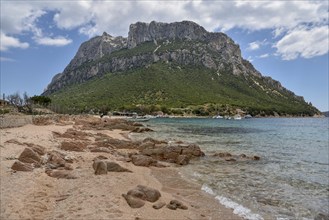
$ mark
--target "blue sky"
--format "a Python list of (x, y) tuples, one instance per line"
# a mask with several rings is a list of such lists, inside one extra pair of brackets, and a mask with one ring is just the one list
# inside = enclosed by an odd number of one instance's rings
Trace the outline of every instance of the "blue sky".
[(81, 43), (96, 35), (100, 35), (105, 31), (114, 36), (127, 36), (130, 24), (139, 21), (149, 22), (153, 21), (168, 22), (187, 20), (193, 21), (204, 27), (209, 31), (221, 31), (229, 35), (240, 46), (243, 57), (247, 59), (265, 76), (269, 76), (281, 82), (286, 88), (303, 97), (319, 109), (324, 111), (329, 109), (328, 104), (328, 53), (329, 49), (328, 16), (328, 1), (208, 1), (91, 1), (86, 0), (82, 1), (21, 1), (1, 0), (1, 30), (0, 34), (1, 84), (1, 94), (22, 93), (26, 91), (30, 96), (41, 94), (54, 75), (62, 71), (74, 56)]

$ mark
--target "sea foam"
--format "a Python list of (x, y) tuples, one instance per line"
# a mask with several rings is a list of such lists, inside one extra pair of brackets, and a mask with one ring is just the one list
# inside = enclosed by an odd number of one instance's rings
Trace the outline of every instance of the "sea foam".
[(205, 184), (204, 183), (200, 189), (211, 195), (215, 196), (215, 200), (216, 199), (223, 205), (228, 208), (229, 208), (233, 209), (233, 213), (239, 216), (249, 220), (263, 220), (263, 217), (258, 214), (252, 213), (253, 212), (249, 209), (235, 202), (228, 198), (221, 196), (216, 196), (216, 193), (207, 185)]

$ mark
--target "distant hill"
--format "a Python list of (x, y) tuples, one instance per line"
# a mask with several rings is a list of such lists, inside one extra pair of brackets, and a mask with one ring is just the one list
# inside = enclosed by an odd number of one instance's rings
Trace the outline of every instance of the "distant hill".
[(278, 82), (269, 77), (264, 77), (255, 69), (251, 63), (241, 57), (241, 52), (239, 46), (225, 34), (208, 32), (202, 27), (193, 22), (184, 21), (166, 24), (157, 22), (145, 23), (140, 22), (130, 25), (128, 38), (120, 37), (114, 37), (105, 33), (101, 36), (95, 37), (82, 44), (74, 58), (62, 73), (56, 75), (43, 94), (51, 97), (55, 105), (76, 111), (87, 111), (91, 109), (150, 111), (176, 111), (190, 112), (198, 114), (214, 114), (218, 112), (227, 113), (238, 108), (252, 115), (305, 115), (309, 116), (319, 113), (317, 109), (305, 102), (303, 98), (286, 89)]
[(325, 111), (327, 112), (322, 112), (322, 113), (325, 117), (329, 117), (329, 111)]

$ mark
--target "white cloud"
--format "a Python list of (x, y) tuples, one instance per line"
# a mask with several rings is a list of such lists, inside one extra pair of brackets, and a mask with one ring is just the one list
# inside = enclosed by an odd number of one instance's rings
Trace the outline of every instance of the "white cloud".
[(287, 60), (291, 60), (295, 59), (299, 57), (307, 58), (311, 58), (315, 56), (319, 56), (328, 53), (329, 49), (328, 28), (327, 26), (322, 26), (320, 27), (310, 27), (312, 28), (300, 27), (293, 30), (288, 33), (273, 46), (277, 49), (277, 54), (283, 58), (281, 59)]
[(3, 62), (14, 62), (15, 60), (10, 58), (4, 57), (0, 57), (0, 61)]
[(47, 37), (37, 38), (35, 39), (36, 43), (40, 45), (51, 46), (64, 46), (69, 44), (73, 42), (72, 41), (71, 39), (67, 39), (61, 36), (54, 38)]
[(265, 58), (269, 57), (269, 54), (267, 53), (260, 55), (259, 58)]
[(0, 51), (6, 51), (11, 48), (18, 48), (25, 49), (29, 47), (29, 44), (25, 42), (20, 42), (20, 40), (14, 37), (8, 36), (5, 34), (1, 32), (0, 35)]
[[(3, 33), (10, 36), (14, 35), (18, 37), (21, 34), (28, 32), (32, 33), (35, 38), (42, 39), (46, 36), (59, 35), (55, 33), (48, 33), (42, 26), (38, 25), (38, 20), (49, 11), (55, 12), (52, 19), (53, 25), (62, 30), (77, 30), (81, 34), (91, 37), (96, 35), (100, 35), (105, 31), (114, 36), (127, 36), (130, 24), (139, 21), (149, 22), (153, 20), (164, 22), (171, 22), (185, 20), (191, 20), (203, 26), (209, 31), (219, 30), (226, 31), (233, 28), (241, 28), (250, 31), (255, 31), (267, 29), (272, 31), (274, 39), (272, 39), (277, 46), (277, 52), (285, 57), (284, 52), (281, 45), (287, 38), (291, 38), (292, 32), (298, 27), (309, 25), (320, 27), (327, 27), (328, 23), (328, 1), (314, 1), (312, 0), (296, 1), (179, 1), (81, 1), (73, 1), (1, 1), (1, 26)], [(250, 44), (250, 50), (258, 49), (261, 45), (256, 40), (254, 44)], [(322, 53), (314, 52), (307, 52), (304, 56), (316, 56)], [(312, 39), (308, 41), (314, 41), (318, 36), (312, 35)], [(47, 40), (55, 43), (55, 38)], [(295, 57), (290, 54), (286, 57)], [(59, 45), (50, 43), (47, 45)], [(298, 41), (303, 41), (300, 37)]]
[(260, 42), (254, 41), (256, 42), (252, 42), (247, 45), (249, 45), (247, 49), (250, 50), (256, 50), (260, 48)]

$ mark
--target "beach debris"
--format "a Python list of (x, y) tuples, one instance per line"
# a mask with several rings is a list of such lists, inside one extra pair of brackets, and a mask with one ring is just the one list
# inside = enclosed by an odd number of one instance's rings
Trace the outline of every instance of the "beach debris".
[(181, 202), (177, 200), (171, 200), (169, 204), (167, 206), (168, 209), (176, 210), (177, 208), (179, 209), (186, 210), (189, 208)]
[(28, 163), (24, 163), (20, 161), (15, 161), (11, 168), (12, 170), (17, 171), (33, 171), (33, 167), (32, 165)]
[(161, 201), (160, 201), (156, 203), (152, 206), (154, 209), (160, 209), (166, 205), (166, 203)]
[(126, 200), (129, 206), (133, 208), (139, 208), (143, 206), (144, 206), (145, 202), (143, 201), (155, 202), (161, 197), (161, 193), (157, 190), (150, 187), (145, 186), (141, 185), (136, 185), (138, 186), (133, 189), (128, 191), (127, 194), (122, 194), (122, 195)]

